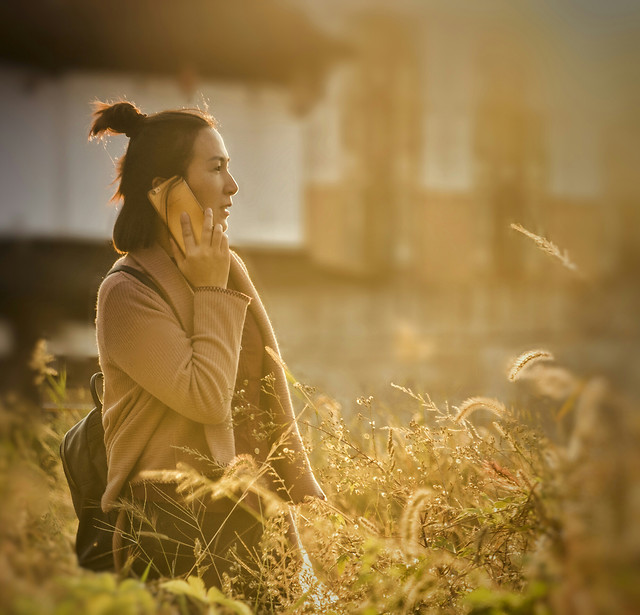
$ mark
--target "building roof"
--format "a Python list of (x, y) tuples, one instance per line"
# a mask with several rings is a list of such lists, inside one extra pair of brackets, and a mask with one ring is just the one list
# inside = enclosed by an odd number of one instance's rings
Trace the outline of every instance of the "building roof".
[(297, 76), (320, 73), (347, 49), (344, 43), (319, 30), (300, 12), (278, 0), (6, 0), (0, 4), (0, 60), (56, 73), (71, 69), (118, 71), (177, 75), (188, 69), (204, 79), (252, 80), (285, 83)]

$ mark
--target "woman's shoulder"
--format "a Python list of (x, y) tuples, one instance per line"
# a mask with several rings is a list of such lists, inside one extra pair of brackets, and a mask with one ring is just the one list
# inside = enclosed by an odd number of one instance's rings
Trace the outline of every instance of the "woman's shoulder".
[(242, 259), (236, 251), (232, 249), (230, 249), (230, 253), (231, 255), (235, 260), (242, 268), (247, 275), (248, 275), (248, 270), (246, 265)]
[(99, 287), (97, 301), (99, 305), (115, 299), (120, 303), (126, 304), (131, 303), (138, 303), (142, 300), (149, 300), (160, 299), (154, 291), (142, 281), (129, 273), (122, 270), (111, 272), (113, 268), (120, 264), (131, 265), (126, 259), (119, 259), (114, 265), (103, 279)]

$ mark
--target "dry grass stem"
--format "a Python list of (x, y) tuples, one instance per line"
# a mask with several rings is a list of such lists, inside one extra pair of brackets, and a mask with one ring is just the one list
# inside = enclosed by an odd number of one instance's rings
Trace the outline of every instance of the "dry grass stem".
[(581, 277), (584, 277), (576, 265), (570, 259), (567, 251), (562, 252), (553, 242), (541, 236), (537, 235), (526, 229), (519, 224), (511, 223), (510, 227), (533, 240), (537, 247), (559, 261), (564, 267)]
[(552, 353), (543, 349), (535, 349), (520, 354), (512, 363), (508, 373), (508, 378), (511, 382), (517, 380), (524, 368), (529, 367), (535, 363), (542, 360), (553, 361), (555, 359)]
[(481, 397), (472, 397), (464, 401), (460, 404), (458, 413), (455, 417), (454, 421), (458, 423), (475, 411), (482, 409), (491, 411), (492, 412), (501, 418), (505, 416), (507, 412), (506, 407), (499, 401), (491, 398)]

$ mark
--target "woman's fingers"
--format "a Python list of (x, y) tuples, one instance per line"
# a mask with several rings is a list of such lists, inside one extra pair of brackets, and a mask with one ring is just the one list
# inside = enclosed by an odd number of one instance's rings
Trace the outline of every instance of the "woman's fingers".
[(206, 246), (211, 245), (212, 241), (213, 231), (213, 212), (211, 208), (207, 208), (205, 211), (201, 237), (201, 244)]
[(186, 211), (183, 211), (180, 216), (183, 238), (185, 246), (185, 250), (187, 254), (196, 246), (195, 239), (193, 233), (191, 222), (189, 215)]
[[(228, 240), (221, 224), (213, 224), (212, 213), (205, 212), (205, 221), (200, 243), (196, 245), (190, 219), (185, 211), (181, 216), (183, 235), (185, 243), (185, 255), (175, 260), (181, 271), (193, 287), (208, 286), (215, 286), (226, 287), (228, 280), (230, 261), (230, 255), (228, 247)], [(213, 230), (207, 230), (206, 226), (213, 226)], [(172, 243), (172, 250), (176, 250), (177, 246)], [(211, 243), (206, 242), (211, 235)]]
[(211, 246), (218, 250), (219, 250), (223, 239), (225, 236), (223, 232), (223, 228), (221, 224), (216, 224), (213, 230), (213, 234)]

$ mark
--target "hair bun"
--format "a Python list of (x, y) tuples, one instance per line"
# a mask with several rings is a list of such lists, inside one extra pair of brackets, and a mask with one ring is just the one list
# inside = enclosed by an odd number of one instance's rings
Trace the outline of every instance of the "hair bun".
[(93, 115), (94, 121), (90, 133), (90, 137), (99, 137), (105, 134), (124, 134), (130, 138), (135, 137), (140, 131), (147, 116), (139, 110), (136, 106), (129, 102), (124, 101), (112, 104), (100, 102), (95, 102)]

